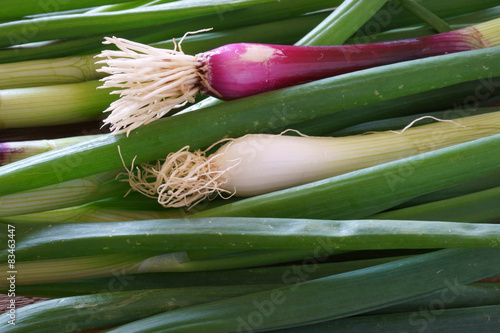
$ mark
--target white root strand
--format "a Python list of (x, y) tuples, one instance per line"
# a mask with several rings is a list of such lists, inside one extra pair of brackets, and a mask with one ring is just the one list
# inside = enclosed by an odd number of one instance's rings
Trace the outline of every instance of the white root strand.
[(101, 80), (104, 84), (99, 88), (120, 88), (111, 92), (113, 94), (119, 94), (120, 98), (112, 103), (104, 112), (111, 112), (104, 122), (109, 125), (113, 134), (128, 133), (141, 126), (163, 117), (173, 109), (181, 107), (188, 103), (194, 103), (194, 97), (199, 93), (202, 80), (199, 70), (201, 64), (195, 56), (184, 54), (181, 49), (177, 51), (177, 43), (174, 50), (161, 49), (119, 38), (105, 38), (105, 44), (115, 44), (120, 50), (104, 50), (96, 57), (105, 58), (97, 62), (106, 64), (99, 70), (110, 75)]
[[(221, 187), (227, 182), (226, 173), (231, 167), (224, 170), (218, 170), (213, 162), (221, 154), (213, 155), (207, 158), (205, 152), (198, 150), (190, 153), (189, 146), (185, 146), (179, 151), (169, 154), (165, 159), (157, 160), (155, 164), (147, 163), (142, 163), (134, 169), (133, 163), (130, 169), (125, 167), (131, 189), (151, 198), (156, 198), (163, 207), (192, 207), (205, 200), (219, 196), (229, 198), (235, 193)], [(235, 166), (240, 162), (235, 161)]]

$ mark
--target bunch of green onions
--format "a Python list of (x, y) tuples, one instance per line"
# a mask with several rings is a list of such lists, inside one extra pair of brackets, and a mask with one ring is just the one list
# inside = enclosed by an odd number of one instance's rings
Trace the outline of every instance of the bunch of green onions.
[[(92, 328), (113, 332), (324, 332), (409, 331), (416, 328), (439, 332), (495, 331), (498, 327), (500, 304), (498, 281), (500, 274), (500, 210), (497, 201), (500, 190), (500, 50), (497, 23), (500, 13), (497, 1), (364, 0), (330, 1), (109, 1), (62, 2), (53, 8), (8, 0), (2, 4), (0, 31), (0, 125), (23, 132), (23, 140), (3, 138), (0, 147), (0, 294), (13, 306), (1, 310), (1, 332), (73, 332)], [(164, 59), (128, 81), (137, 68), (121, 57), (150, 61), (149, 51), (160, 57), (166, 53), (197, 54), (209, 79), (213, 97), (189, 96), (194, 104), (177, 112), (162, 107), (169, 97), (154, 94), (171, 80), (153, 81), (165, 71)], [(283, 75), (266, 88), (233, 97), (228, 91), (242, 88), (220, 69), (227, 54), (252, 61), (252, 68), (271, 66), (270, 79), (303, 66), (299, 82)], [(317, 53), (335, 49), (357, 63), (341, 73), (317, 76)], [(102, 112), (118, 105), (133, 113), (139, 108), (148, 116), (131, 125), (126, 115), (111, 134), (86, 121), (103, 121)], [(367, 63), (364, 50), (400, 45), (383, 62)], [(16, 306), (16, 295), (46, 297), (50, 299), (23, 307)], [(72, 123), (84, 125), (57, 140), (54, 128)], [(121, 98), (100, 87), (100, 79), (121, 89), (147, 88), (133, 93), (118, 89)], [(428, 53), (417, 55), (403, 45), (429, 45), (438, 42)], [(186, 36), (179, 50), (179, 40), (164, 39), (209, 27), (214, 30)], [(105, 36), (122, 50), (102, 45)], [(211, 90), (195, 82), (195, 93)], [(97, 54), (104, 56), (105, 64), (95, 63)], [(252, 77), (242, 71), (236, 81)], [(304, 66), (304, 51), (313, 53)], [(191, 92), (187, 78), (180, 86)], [(250, 86), (267, 83), (261, 77)], [(37, 34), (26, 33), (35, 26)]]

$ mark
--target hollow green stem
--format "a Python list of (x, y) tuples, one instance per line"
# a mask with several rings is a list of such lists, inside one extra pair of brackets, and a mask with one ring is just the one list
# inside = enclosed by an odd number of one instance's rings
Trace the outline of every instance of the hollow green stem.
[(105, 172), (107, 173), (98, 174), (80, 179), (73, 180), (31, 190), (24, 191), (9, 195), (4, 196), (0, 198), (0, 216), (3, 217), (19, 215), (51, 210), (65, 207), (69, 207), (121, 194), (125, 194), (127, 190), (125, 183), (114, 181), (117, 172)]
[(439, 33), (450, 31), (453, 29), (447, 23), (441, 19), (421, 4), (413, 0), (398, 0), (403, 7), (404, 8), (427, 23), (435, 29)]
[(15, 141), (13, 142), (0, 142), (0, 166), (10, 163), (51, 150), (56, 149), (87, 140), (95, 138), (95, 135), (83, 135), (79, 136), (48, 140)]
[[(49, 223), (15, 224), (18, 235), (16, 242), (17, 262), (85, 256), (120, 253), (148, 253), (161, 254), (166, 252), (215, 250), (220, 251), (295, 250), (312, 250), (316, 257), (328, 256), (339, 251), (403, 249), (424, 249), (470, 247), (500, 247), (500, 225), (435, 221), (389, 220), (323, 220), (301, 219), (245, 218), (216, 218), (200, 219), (179, 219), (119, 222), (53, 224)], [(1, 258), (7, 258), (8, 251), (4, 250), (0, 252)], [(2, 234), (6, 234), (7, 227), (2, 223)]]
[[(174, 272), (162, 273), (132, 274), (121, 274), (119, 278), (123, 283), (119, 283), (120, 290), (127, 291), (149, 289), (224, 286), (267, 284), (291, 284), (368, 267), (404, 258), (394, 256), (381, 258), (323, 263), (326, 258), (306, 258), (301, 262), (290, 264), (219, 271)], [(46, 284), (23, 285), (17, 286), (16, 290), (22, 295), (46, 297), (57, 297), (92, 294), (101, 292), (116, 284), (116, 276), (104, 278), (88, 279)], [(308, 268), (313, 261), (317, 261), (314, 271)], [(2, 292), (9, 290), (0, 288)]]
[(103, 111), (109, 103), (117, 99), (116, 95), (112, 95), (96, 88), (100, 85), (100, 81), (90, 81), (86, 82), (60, 85), (37, 87), (10, 89), (0, 90), (0, 128), (31, 127), (75, 123), (100, 119)]
[(297, 43), (297, 45), (338, 45), (342, 44), (373, 16), (388, 0), (367, 0), (346, 0), (331, 14), (324, 20), (300, 40)]
[(5, 21), (17, 19), (30, 15), (55, 12), (71, 10), (75, 9), (88, 8), (102, 5), (122, 3), (128, 2), (133, 0), (83, 0), (75, 2), (71, 1), (43, 2), (41, 1), (37, 2), (26, 0), (22, 0), (18, 1), (14, 0), (4, 0), (2, 3), (2, 11), (0, 15), (0, 21)]

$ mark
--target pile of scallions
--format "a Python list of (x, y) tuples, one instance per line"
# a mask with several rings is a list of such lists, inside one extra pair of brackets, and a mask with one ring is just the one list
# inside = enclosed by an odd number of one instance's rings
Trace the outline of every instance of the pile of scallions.
[(61, 1), (2, 0), (0, 11), (0, 332), (162, 332), (197, 333), (289, 332), (496, 332), (500, 328), (500, 20), (498, 0), (317, 0), (107, 0)]

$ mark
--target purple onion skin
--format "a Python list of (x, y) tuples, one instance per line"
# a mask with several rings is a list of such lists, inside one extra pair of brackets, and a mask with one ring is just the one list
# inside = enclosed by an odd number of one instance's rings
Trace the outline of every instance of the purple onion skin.
[(206, 89), (203, 93), (227, 100), (235, 99), (350, 72), (368, 68), (402, 61), (476, 49), (485, 47), (478, 39), (474, 31), (464, 29), (418, 38), (396, 41), (365, 44), (330, 46), (300, 46), (278, 45), (243, 43), (226, 45), (204, 53), (199, 56), (206, 81), (218, 95)]

